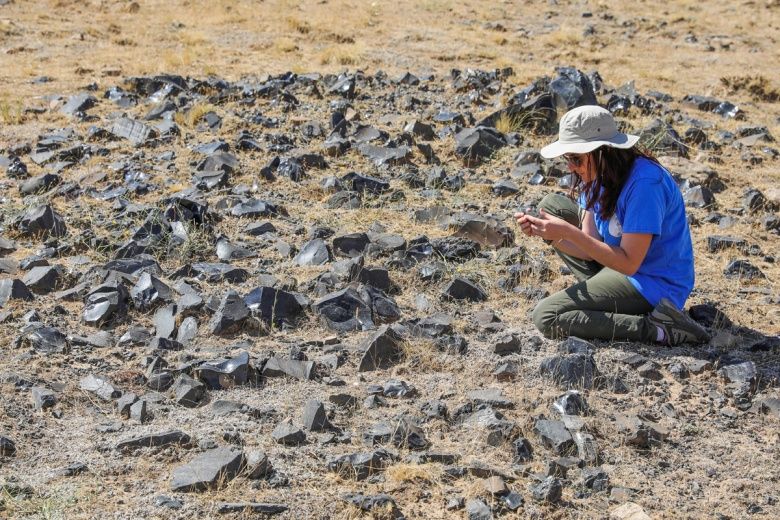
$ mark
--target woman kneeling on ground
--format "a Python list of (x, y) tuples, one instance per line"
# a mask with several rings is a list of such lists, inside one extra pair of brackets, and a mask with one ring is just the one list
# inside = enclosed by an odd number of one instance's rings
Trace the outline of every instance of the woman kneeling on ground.
[(670, 173), (653, 158), (636, 147), (639, 137), (619, 132), (610, 111), (597, 106), (581, 106), (566, 113), (560, 121), (559, 140), (541, 149), (544, 158), (563, 156), (577, 179), (572, 192), (579, 191), (578, 202), (559, 194), (549, 194), (539, 203), (538, 216), (520, 212), (514, 215), (524, 235), (540, 237), (551, 244), (578, 280), (577, 284), (540, 301), (533, 312), (534, 323), (545, 336), (555, 339), (572, 336), (588, 339), (621, 340), (666, 344), (707, 342), (709, 333), (681, 311), (694, 283), (693, 249), (682, 196)]

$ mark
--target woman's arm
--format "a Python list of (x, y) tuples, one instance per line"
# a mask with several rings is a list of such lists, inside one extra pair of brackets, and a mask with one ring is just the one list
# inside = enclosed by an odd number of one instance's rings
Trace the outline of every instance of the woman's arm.
[[(566, 254), (582, 259), (590, 261), (594, 259), (593, 258), (570, 240), (563, 238), (552, 244), (554, 247)], [(592, 210), (586, 210), (583, 217), (582, 224), (582, 231), (587, 235), (601, 241), (601, 237), (598, 232)]]
[(635, 274), (647, 254), (653, 234), (627, 233), (622, 235), (620, 246), (611, 246), (603, 242), (596, 232), (592, 214), (586, 215), (582, 230), (559, 218), (549, 215), (541, 209), (539, 218), (524, 214), (518, 221), (523, 231), (532, 236), (539, 236), (544, 239), (552, 241), (554, 246), (562, 251), (584, 259), (593, 260), (616, 271), (630, 276)]

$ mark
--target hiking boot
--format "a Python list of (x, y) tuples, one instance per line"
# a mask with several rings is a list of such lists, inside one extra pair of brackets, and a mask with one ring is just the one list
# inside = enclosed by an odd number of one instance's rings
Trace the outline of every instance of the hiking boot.
[(665, 342), (670, 345), (676, 345), (682, 343), (702, 343), (708, 341), (711, 337), (707, 330), (693, 320), (684, 312), (680, 310), (668, 299), (662, 298), (659, 303), (650, 314), (648, 318), (651, 323), (661, 328), (664, 332), (666, 337)]

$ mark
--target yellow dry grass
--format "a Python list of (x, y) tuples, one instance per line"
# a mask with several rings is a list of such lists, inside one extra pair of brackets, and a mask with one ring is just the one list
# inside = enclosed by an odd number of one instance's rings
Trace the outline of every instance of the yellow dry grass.
[[(359, 68), (370, 74), (382, 69), (394, 78), (406, 72), (432, 71), (440, 79), (452, 69), (513, 67), (512, 83), (520, 88), (561, 64), (599, 70), (608, 84), (619, 85), (634, 79), (640, 93), (653, 89), (669, 92), (676, 100), (689, 93), (730, 97), (748, 112), (750, 124), (765, 125), (776, 138), (780, 136), (776, 100), (780, 85), (775, 68), (780, 59), (776, 38), (778, 7), (766, 2), (660, 1), (560, 1), (553, 8), (547, 0), (520, 2), (457, 2), (446, 0), (375, 2), (355, 0), (148, 0), (133, 2), (108, 2), (96, 0), (19, 0), (0, 9), (0, 123), (1, 145), (35, 141), (42, 130), (75, 124), (59, 113), (46, 94), (69, 95), (96, 81), (100, 92), (126, 76), (166, 72), (199, 78), (211, 74), (231, 80), (289, 71), (335, 73)], [(464, 190), (431, 201), (408, 189), (406, 203), (384, 204), (369, 196), (360, 211), (319, 209), (327, 196), (318, 189), (319, 178), (355, 170), (371, 173), (374, 167), (353, 153), (350, 157), (330, 160), (331, 168), (297, 184), (277, 181), (272, 190), (297, 205), (290, 220), (279, 219), (282, 235), (299, 246), (306, 238), (292, 232), (298, 225), (324, 225), (345, 233), (365, 230), (375, 222), (408, 239), (423, 234), (432, 239), (450, 235), (450, 230), (412, 221), (406, 206), (442, 205), (453, 208), (474, 204), (484, 212), (505, 212), (507, 203), (492, 196), (489, 183), (469, 182)], [(780, 331), (779, 311), (760, 296), (739, 294), (741, 290), (759, 285), (721, 276), (734, 252), (706, 254), (706, 235), (725, 233), (714, 224), (703, 223), (694, 230), (700, 289), (689, 303), (715, 301), (736, 323), (772, 334)], [(69, 493), (52, 485), (50, 495), (5, 501), (9, 516), (89, 518), (96, 511), (116, 509), (117, 496), (131, 504), (136, 490), (125, 491), (127, 481), (143, 481), (153, 473), (162, 490), (168, 475), (156, 473), (154, 463), (141, 458), (126, 464), (126, 474), (87, 481), (80, 491)], [(415, 339), (404, 344), (405, 361), (393, 371), (355, 384), (363, 386), (385, 376), (442, 377), (441, 391), (460, 401), (478, 382), (497, 386), (489, 362), (470, 364), (461, 357), (442, 353), (432, 343)], [(385, 483), (360, 483), (361, 493), (380, 493), (395, 485), (408, 517), (453, 517), (441, 508), (445, 495), (439, 466), (398, 463), (387, 468)], [(718, 196), (720, 209), (739, 208), (744, 189), (755, 186), (768, 193), (780, 184), (775, 161), (746, 168), (737, 156), (714, 166), (729, 186), (729, 192)], [(466, 460), (507, 461), (508, 446), (486, 448), (483, 437), (456, 430), (443, 421), (431, 421), (425, 428), (437, 449), (462, 454)], [(519, 407), (506, 413), (524, 435), (530, 435), (532, 415), (544, 414), (556, 392), (520, 378), (504, 389)], [(490, 298), (483, 307), (496, 310), (507, 325), (528, 325), (531, 302), (486, 283)], [(623, 446), (603, 446), (615, 459), (632, 462), (615, 466), (615, 484), (642, 488), (646, 483), (644, 455)], [(337, 494), (356, 490), (355, 481), (320, 473), (308, 481), (294, 483), (294, 492)], [(414, 293), (421, 292), (437, 301), (440, 286), (421, 287), (414, 269), (391, 274), (403, 287), (415, 287), (396, 299), (412, 315)], [(217, 491), (188, 499), (207, 509), (217, 500), (244, 499), (248, 484), (239, 479)], [(498, 278), (496, 263), (474, 261), (447, 266), (454, 273), (484, 282)], [(166, 192), (189, 186), (189, 153), (177, 148), (176, 170), (165, 172)], [(778, 238), (749, 223), (740, 222), (726, 232), (746, 237), (770, 253)], [(497, 179), (510, 168), (514, 149), (507, 149), (473, 172), (475, 178)], [(459, 482), (446, 481), (447, 494), (487, 498), (481, 480), (469, 477)], [(95, 214), (110, 215), (111, 204), (92, 201), (80, 217), (70, 220), (75, 232), (91, 228)], [(180, 252), (183, 259), (211, 253), (213, 244), (196, 231)], [(206, 112), (221, 108), (199, 103), (176, 118), (185, 131), (193, 129)], [(275, 274), (304, 284), (328, 267), (296, 268), (282, 267)], [(759, 257), (751, 257), (769, 277), (760, 286), (779, 291), (780, 269)], [(10, 196), (0, 211), (4, 222), (36, 202)], [(250, 155), (235, 181), (252, 186), (261, 159)], [(557, 291), (574, 281), (570, 275), (547, 282), (530, 277), (526, 282)], [(681, 436), (694, 437), (714, 430), (690, 420), (680, 426)], [(560, 265), (542, 244), (528, 242), (530, 255), (550, 261), (554, 270)], [(606, 440), (615, 437), (609, 421), (602, 418), (590, 424)], [(322, 334), (313, 317), (296, 331), (302, 338)], [(18, 316), (35, 308), (35, 302), (15, 302), (4, 308)], [(74, 182), (87, 169), (105, 165), (98, 159), (63, 175)], [(237, 117), (227, 117), (220, 138), (230, 139), (238, 129)], [(522, 127), (523, 122), (505, 116), (496, 125), (505, 133)], [(452, 159), (452, 141), (432, 143), (439, 157)], [(462, 313), (455, 324), (458, 333), (471, 334), (475, 328)], [(265, 486), (251, 492), (254, 499), (274, 499), (277, 491)], [(0, 329), (9, 346), (18, 331), (16, 324), (3, 324)], [(216, 228), (227, 235), (245, 223), (227, 219)], [(685, 468), (688, 460), (671, 449), (667, 451), (673, 467)], [(264, 442), (267, 430), (244, 435), (250, 446)], [(35, 253), (38, 246), (25, 244), (14, 254), (18, 259)], [(606, 410), (620, 403), (594, 394), (591, 398)], [(717, 120), (717, 126), (734, 131), (746, 122)], [(345, 506), (342, 517), (370, 517), (355, 508)], [(260, 252), (260, 260), (281, 258), (272, 246)], [(266, 116), (281, 116), (280, 108), (258, 104)], [(158, 201), (160, 191), (133, 200), (140, 204)], [(44, 114), (24, 113), (28, 106), (54, 107)], [(81, 302), (62, 304), (73, 316), (81, 312)], [(401, 410), (395, 401), (371, 419)], [(629, 122), (639, 128), (651, 119), (633, 115)], [(257, 258), (235, 264), (257, 271)], [(725, 339), (723, 349), (739, 346), (739, 338)], [(526, 134), (530, 148), (543, 144), (541, 139)], [(73, 202), (58, 197), (53, 204), (60, 209)], [(438, 302), (446, 311), (456, 315), (462, 309)], [(421, 488), (432, 489), (433, 498), (416, 496)], [(33, 84), (33, 79), (46, 74), (52, 82)], [(225, 288), (202, 284), (209, 295)], [(576, 509), (556, 513), (542, 509), (541, 514), (578, 514)], [(151, 327), (151, 318), (139, 315), (138, 322)], [(595, 36), (585, 33), (589, 24), (598, 26)], [(697, 160), (705, 164), (713, 155), (701, 153)], [(485, 113), (501, 101), (489, 98)], [(258, 352), (272, 347), (264, 340), (257, 345)], [(348, 449), (365, 449), (356, 438)], [(253, 395), (265, 401), (268, 387)], [(680, 393), (682, 385), (673, 382), (671, 394)], [(88, 251), (93, 258), (104, 259), (100, 251)], [(134, 152), (120, 143), (114, 151)], [(544, 469), (541, 456), (532, 469)], [(125, 239), (130, 231), (121, 229), (117, 236)], [(540, 192), (527, 188), (528, 199)], [(168, 273), (177, 261), (163, 265)], [(295, 408), (285, 400), (285, 413)], [(356, 432), (364, 425), (348, 424)], [(653, 513), (665, 510), (659, 503)]]

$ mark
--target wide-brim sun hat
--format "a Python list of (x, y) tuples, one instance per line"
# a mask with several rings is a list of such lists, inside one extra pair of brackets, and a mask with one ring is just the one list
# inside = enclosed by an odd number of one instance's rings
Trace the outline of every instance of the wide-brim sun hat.
[(639, 136), (619, 132), (614, 118), (608, 110), (595, 105), (584, 105), (568, 111), (561, 119), (559, 125), (559, 136), (558, 140), (542, 148), (539, 153), (545, 158), (554, 158), (568, 153), (579, 154), (588, 153), (602, 146), (626, 149), (633, 147), (639, 141)]

